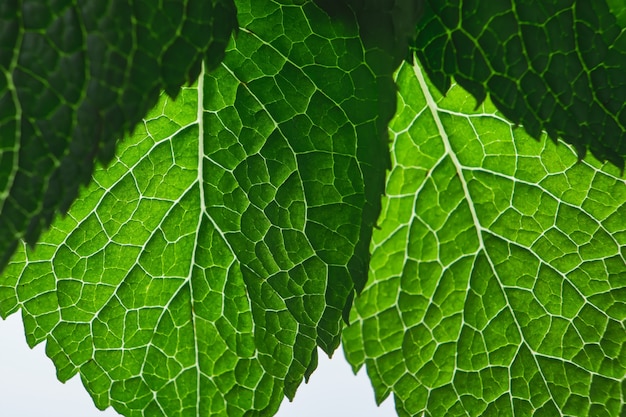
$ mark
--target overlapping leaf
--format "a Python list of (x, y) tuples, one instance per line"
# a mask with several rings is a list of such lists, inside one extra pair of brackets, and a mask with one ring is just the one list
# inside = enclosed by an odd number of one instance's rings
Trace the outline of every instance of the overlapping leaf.
[(0, 5), (0, 181), (0, 269), (5, 265), (21, 237), (33, 243), (58, 212), (67, 210), (77, 194), (80, 185), (91, 179), (95, 157), (105, 162), (112, 158), (116, 139), (132, 129), (155, 103), (162, 88), (175, 95), (181, 85), (197, 78), (203, 56), (213, 66), (220, 62), (231, 32), (236, 24), (233, 0), (186, 0), (174, 2), (138, 1), (89, 2), (85, 1), (7, 0)]
[(0, 308), (3, 315), (22, 309), (30, 345), (47, 339), (47, 350), (63, 381), (78, 372), (100, 408), (112, 405), (126, 416), (145, 415), (272, 415), (285, 395), (292, 396), (304, 377), (314, 369), (318, 344), (330, 353), (338, 346), (343, 310), (349, 303), (355, 286), (353, 276), (365, 280), (372, 223), (377, 218), (387, 162), (386, 120), (391, 110), (378, 104), (395, 96), (390, 83), (392, 73), (378, 77), (369, 65), (380, 61), (380, 50), (370, 59), (360, 39), (355, 18), (346, 7), (341, 19), (332, 18), (310, 1), (303, 6), (243, 0), (238, 2), (240, 27), (219, 70), (201, 75), (199, 86), (184, 89), (175, 102), (164, 95), (135, 133), (121, 142), (114, 164), (96, 172), (93, 185), (83, 192), (66, 217), (55, 222), (33, 251), (22, 247), (0, 278)]
[(488, 100), (476, 110), (474, 99), (455, 85), (444, 99), (425, 80), (421, 68), (404, 65), (398, 76), (400, 94), (398, 114), (391, 123), (393, 171), (389, 174), (380, 225), (372, 240), (371, 281), (355, 304), (353, 324), (344, 331), (344, 349), (355, 368), (365, 363), (380, 401), (393, 392), (399, 416), (521, 416), (534, 415), (621, 416), (626, 408), (623, 382), (626, 376), (626, 259), (626, 187), (616, 168), (589, 160), (579, 161), (572, 148), (547, 141), (536, 142), (502, 118)]
[(416, 46), (417, 54), (434, 83), (443, 93), (449, 88), (452, 77), (481, 102), (488, 93), (496, 106), (507, 118), (523, 126), (536, 139), (545, 130), (554, 141), (558, 138), (574, 145), (581, 157), (589, 150), (600, 160), (608, 160), (623, 169), (626, 152), (626, 76), (626, 38), (624, 33), (623, 2), (611, 1), (573, 1), (544, 1), (512, 0), (493, 2), (477, 0), (451, 0), (447, 1), (427, 1), (423, 18), (418, 25)]

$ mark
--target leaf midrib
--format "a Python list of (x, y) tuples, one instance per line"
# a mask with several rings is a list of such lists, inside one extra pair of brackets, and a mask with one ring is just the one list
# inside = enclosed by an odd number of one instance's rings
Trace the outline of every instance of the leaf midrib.
[[(526, 342), (522, 328), (516, 317), (515, 312), (512, 308), (505, 287), (501, 281), (491, 259), (488, 255), (482, 234), (486, 231), (480, 222), (470, 193), (468, 185), (463, 173), (463, 167), (452, 147), (448, 135), (438, 114), (439, 107), (431, 93), (421, 69), (415, 60), (413, 67), (414, 72), (426, 101), (426, 105), (430, 111), (436, 125), (444, 146), (444, 154), (450, 158), (454, 166), (458, 178), (461, 184), (467, 205), (471, 215), (479, 243), (478, 247), (475, 253), (476, 260), (480, 252), (484, 253), (490, 267), (499, 284), (506, 301), (506, 305), (510, 312), (518, 332), (521, 342), (514, 356), (517, 357), (522, 346), (526, 346), (538, 370), (543, 369), (537, 359), (537, 355), (542, 356), (546, 356), (533, 350), (530, 345)], [(559, 403), (554, 395), (550, 386), (544, 376), (544, 372), (539, 372), (542, 381), (550, 397), (550, 400), (555, 404)], [(470, 290), (471, 277), (469, 277), (465, 294), (469, 294)], [(511, 409), (515, 410), (513, 402), (514, 398), (511, 394), (509, 397)], [(511, 382), (510, 368), (508, 368), (509, 379)], [(509, 393), (512, 389), (509, 385)]]

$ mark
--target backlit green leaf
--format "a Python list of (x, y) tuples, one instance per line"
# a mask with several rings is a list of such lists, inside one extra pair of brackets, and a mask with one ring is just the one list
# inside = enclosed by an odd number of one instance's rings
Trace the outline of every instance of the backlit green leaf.
[(355, 304), (351, 326), (344, 331), (344, 348), (351, 363), (357, 368), (366, 363), (379, 402), (393, 392), (399, 416), (497, 416), (558, 415), (621, 416), (624, 410), (623, 382), (626, 375), (626, 308), (625, 217), (626, 187), (616, 168), (588, 159), (579, 162), (573, 149), (562, 143), (557, 146), (544, 139), (538, 143), (503, 119), (487, 99), (477, 110), (473, 98), (455, 85), (444, 99), (426, 80), (420, 67), (405, 64), (399, 72), (399, 109), (391, 124), (393, 168), (388, 177), (379, 230), (373, 234), (370, 282)]
[[(33, 244), (59, 211), (64, 212), (91, 176), (94, 157), (104, 161), (64, 218), (56, 219), (35, 248), (22, 244), (0, 278), (0, 316), (22, 311), (30, 345), (45, 341), (62, 381), (79, 372), (99, 408), (111, 405), (126, 416), (270, 416), (315, 368), (317, 346), (332, 354), (355, 293), (364, 289), (345, 334), (345, 351), (356, 368), (366, 363), (379, 401), (393, 392), (400, 416), (619, 415), (625, 414), (626, 342), (625, 182), (616, 168), (581, 156), (586, 152), (623, 168), (626, 115), (626, 56), (624, 7), (619, 1), (505, 1), (237, 0), (239, 27), (227, 48), (226, 42), (235, 24), (233, 1), (112, 2), (9, 0), (0, 5), (0, 236), (0, 268), (21, 239)], [(395, 69), (408, 52), (407, 41), (411, 35), (419, 66), (405, 64), (397, 74), (400, 110), (391, 123), (393, 161), (378, 229), (372, 238), (389, 161), (387, 125), (396, 108)], [(137, 130), (123, 139), (114, 158), (117, 138), (138, 124)]]
[[(240, 27), (219, 69), (201, 74), (199, 85), (183, 89), (175, 101), (164, 95), (131, 137), (124, 138), (110, 167), (97, 169), (92, 185), (83, 192), (64, 218), (56, 220), (33, 251), (22, 246), (0, 278), (0, 305), (2, 316), (21, 308), (31, 346), (46, 339), (48, 355), (54, 360), (61, 381), (79, 372), (99, 408), (111, 405), (125, 416), (273, 415), (285, 395), (292, 398), (298, 385), (315, 369), (318, 344), (330, 354), (339, 344), (343, 310), (349, 308), (355, 286), (364, 285), (372, 226), (378, 215), (387, 162), (386, 123), (393, 106), (380, 109), (378, 104), (393, 97), (391, 60), (381, 58), (380, 51), (367, 58), (354, 17), (347, 8), (342, 18), (332, 18), (316, 4), (282, 6), (273, 2), (242, 1), (238, 3)], [(370, 65), (388, 65), (387, 77), (377, 76)]]

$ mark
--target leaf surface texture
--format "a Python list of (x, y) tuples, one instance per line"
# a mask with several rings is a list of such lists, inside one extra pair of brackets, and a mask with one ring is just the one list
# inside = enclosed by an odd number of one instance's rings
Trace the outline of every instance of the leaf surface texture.
[(495, 3), (476, 0), (424, 1), (424, 14), (417, 27), (416, 52), (430, 78), (441, 92), (447, 91), (453, 78), (481, 103), (488, 94), (495, 105), (508, 119), (523, 126), (536, 139), (545, 131), (554, 140), (561, 139), (575, 147), (581, 159), (588, 150), (601, 161), (608, 160), (623, 169), (626, 152), (626, 78), (623, 71), (626, 66), (626, 36), (624, 30), (623, 5), (613, 1), (580, 2), (571, 0), (538, 2), (523, 0), (508, 0)]
[(225, 60), (216, 71), (202, 73), (198, 85), (183, 89), (175, 101), (164, 95), (134, 133), (120, 142), (118, 153), (110, 167), (97, 169), (92, 186), (85, 190), (63, 219), (56, 220), (34, 250), (21, 247), (0, 280), (0, 306), (4, 316), (21, 307), (30, 345), (47, 340), (47, 350), (63, 381), (78, 372), (100, 408), (111, 405), (126, 416), (272, 415), (285, 395), (292, 398), (299, 383), (315, 369), (317, 345), (330, 354), (338, 345), (343, 313), (351, 301), (355, 286), (362, 286), (366, 275), (371, 228), (377, 217), (387, 164), (386, 123), (379, 115), (379, 83), (383, 82), (368, 64), (379, 58), (367, 58), (353, 14), (335, 20), (314, 3), (299, 5), (244, 1), (238, 3), (240, 29), (230, 44)]
[(487, 99), (477, 110), (472, 97), (458, 86), (452, 86), (445, 98), (426, 80), (422, 68), (405, 64), (398, 73), (399, 95), (398, 113), (391, 124), (393, 168), (388, 177), (379, 230), (374, 231), (369, 283), (354, 305), (352, 323), (344, 332), (343, 347), (355, 369), (366, 364), (380, 402), (393, 392), (399, 416), (427, 415), (432, 416), (575, 415), (622, 416), (624, 408), (623, 380), (626, 374), (625, 285), (626, 264), (624, 260), (626, 189), (617, 169), (590, 159), (581, 162), (569, 145), (535, 141), (506, 121)]
[(212, 67), (220, 61), (232, 30), (236, 24), (233, 0), (186, 0), (178, 2), (122, 1), (96, 2), (74, 1), (6, 0), (0, 6), (0, 138), (0, 236), (0, 269), (8, 261), (21, 238), (33, 244), (57, 213), (66, 211), (77, 196), (79, 187), (91, 179), (95, 159), (107, 162), (113, 157), (116, 140), (134, 128), (156, 101), (160, 91), (164, 89), (174, 96), (180, 86), (196, 79), (203, 59)]

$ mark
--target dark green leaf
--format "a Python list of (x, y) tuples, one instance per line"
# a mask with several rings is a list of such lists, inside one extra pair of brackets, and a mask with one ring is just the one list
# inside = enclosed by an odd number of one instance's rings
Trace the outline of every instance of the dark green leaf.
[(189, 0), (165, 3), (148, 1), (79, 1), (5, 0), (0, 6), (0, 182), (0, 268), (4, 266), (21, 238), (33, 244), (59, 211), (65, 212), (77, 196), (80, 185), (90, 182), (95, 158), (107, 163), (113, 156), (116, 139), (132, 129), (156, 102), (159, 92), (163, 89), (175, 96), (180, 86), (197, 78), (203, 56), (212, 67), (220, 62), (231, 32), (236, 24), (233, 0)]
[(623, 6), (614, 5), (612, 14), (605, 1), (545, 1), (511, 0), (492, 2), (473, 0), (467, 1), (452, 0), (448, 1), (428, 1), (417, 29), (416, 52), (437, 88), (445, 93), (450, 86), (452, 77), (481, 103), (488, 94), (495, 105), (510, 120), (523, 126), (536, 139), (545, 131), (554, 141), (558, 138), (574, 145), (581, 159), (588, 150), (601, 161), (608, 160), (623, 169), (626, 152), (626, 39), (622, 16), (620, 25), (613, 14), (621, 11)]

